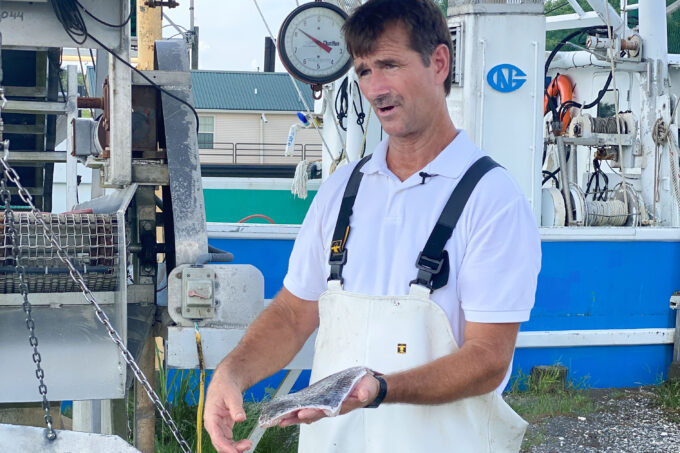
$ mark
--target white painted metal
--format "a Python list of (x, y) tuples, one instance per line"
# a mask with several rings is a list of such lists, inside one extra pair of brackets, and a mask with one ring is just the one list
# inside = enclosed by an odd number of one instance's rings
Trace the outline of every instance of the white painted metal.
[[(557, 53), (551, 63), (550, 68), (551, 72), (561, 69), (569, 69), (593, 66), (597, 67), (610, 68), (610, 63), (602, 59), (598, 59), (594, 54), (585, 51), (563, 52), (562, 51)], [(635, 71), (640, 72), (646, 71), (647, 66), (643, 63), (631, 62), (621, 62), (617, 64), (617, 70)], [(573, 74), (567, 74), (571, 77)]]
[(568, 0), (569, 5), (570, 5), (579, 16), (583, 16), (585, 13), (581, 6), (579, 4), (576, 0)]
[[(169, 326), (168, 331), (168, 345), (166, 353), (168, 367), (187, 369), (192, 369), (198, 367), (198, 360), (196, 352), (195, 327)], [(205, 366), (209, 369), (215, 368), (220, 361), (238, 344), (245, 332), (244, 328), (229, 329), (201, 327), (201, 333)], [(315, 331), (296, 356), (285, 368), (290, 369), (307, 369), (311, 368), (314, 350), (314, 344), (316, 337)]]
[(67, 70), (67, 94), (68, 92), (67, 107), (66, 156), (66, 206), (69, 211), (77, 204), (78, 187), (77, 178), (77, 159), (72, 153), (74, 146), (74, 122), (77, 116), (77, 67), (74, 65), (68, 65)]
[[(465, 81), (462, 86), (453, 86), (447, 102), (452, 120), (457, 128), (466, 130), (480, 147), (511, 172), (528, 198), (538, 223), (540, 216), (541, 183), (540, 178), (541, 153), (543, 148), (542, 125), (542, 110), (544, 71), (543, 50), (545, 46), (545, 21), (543, 13), (543, 4), (470, 4), (449, 7), (449, 27), (463, 23), (462, 31), (464, 51), (463, 71)], [(496, 91), (487, 81), (488, 72), (500, 64), (511, 64), (524, 72), (525, 76), (511, 75), (505, 72), (506, 78), (526, 79), (522, 86), (511, 92)]]
[(667, 26), (664, 2), (656, 1), (641, 2), (639, 7), (640, 27), (640, 34), (643, 43), (642, 56), (648, 66), (648, 71), (641, 74), (640, 93), (641, 97), (640, 110), (640, 129), (649, 133), (641, 134), (642, 155), (646, 160), (646, 164), (643, 168), (641, 180), (643, 198), (650, 211), (657, 211), (657, 224), (663, 226), (678, 226), (678, 212), (670, 178), (678, 177), (671, 174), (667, 146), (663, 148), (659, 154), (659, 200), (655, 203), (654, 199), (656, 146), (652, 138), (653, 125), (660, 117), (668, 125), (670, 118), (670, 102), (668, 80), (667, 36), (666, 32)]
[[(644, 329), (575, 330), (519, 332), (516, 347), (523, 348), (571, 347), (596, 346), (622, 346), (656, 344), (673, 344), (674, 329), (670, 328)], [(195, 332), (193, 327), (173, 327), (168, 327), (168, 345), (167, 356), (168, 366), (179, 368), (196, 368), (198, 364), (195, 342)], [(204, 347), (204, 357), (207, 369), (214, 368), (238, 343), (246, 331), (242, 329), (227, 329), (201, 328)], [(315, 331), (297, 355), (285, 368), (290, 369), (311, 369), (316, 336)]]
[(207, 224), (208, 237), (212, 239), (265, 239), (288, 240), (295, 240), (301, 225), (283, 225), (279, 224), (275, 225), (259, 224), (233, 223), (215, 223), (211, 222)]
[[(76, 47), (76, 43), (67, 35), (62, 25), (58, 21), (50, 2), (2, 2), (2, 20), (0, 24), (0, 30), (3, 46), (65, 47)], [(126, 5), (130, 2), (118, 0), (79, 0), (80, 4), (94, 15), (111, 24), (119, 24), (127, 17), (128, 11)], [(86, 14), (82, 13), (84, 23), (89, 33), (110, 48), (117, 48), (120, 42), (119, 29), (106, 26), (97, 22)], [(81, 46), (85, 48), (93, 48), (98, 45), (89, 39)]]
[(141, 453), (118, 436), (95, 434), (75, 431), (57, 430), (57, 438), (51, 442), (45, 438), (45, 428), (0, 424), (0, 451), (7, 452), (36, 453), (63, 453), (86, 452), (109, 453)]
[[(117, 59), (112, 57), (109, 61), (109, 89), (110, 111), (110, 158), (107, 166), (103, 167), (104, 171), (103, 185), (113, 187), (125, 186), (130, 184), (132, 175), (131, 154), (131, 69)], [(120, 29), (120, 45), (113, 50), (125, 61), (129, 61), (130, 47), (130, 22)], [(129, 2), (123, 2), (123, 17), (127, 17), (130, 6)]]
[(609, 24), (613, 29), (614, 34), (620, 37), (630, 36), (631, 32), (611, 4), (606, 0), (586, 0), (596, 14), (597, 13), (601, 19), (603, 24), (607, 24), (609, 20)]
[(627, 346), (661, 344), (668, 344), (673, 343), (674, 328), (651, 329), (621, 329), (597, 330), (540, 331), (519, 332), (516, 348), (574, 347), (591, 346)]
[(556, 16), (550, 16), (545, 18), (546, 22), (546, 31), (550, 31), (595, 26), (604, 24), (599, 15), (593, 11), (589, 11), (582, 15), (576, 14), (568, 14)]
[[(215, 273), (214, 299), (216, 304), (214, 317), (201, 321), (201, 327), (238, 328), (245, 328), (251, 323), (264, 307), (264, 278), (261, 272), (252, 265), (239, 265), (235, 264), (219, 265), (208, 264), (201, 271), (208, 269)], [(179, 325), (191, 328), (194, 324), (194, 319), (188, 319), (183, 316), (182, 302), (185, 289), (183, 285), (183, 279), (189, 278), (184, 274), (196, 273), (191, 265), (185, 264), (177, 267), (172, 270), (168, 278), (168, 311), (172, 319)]]
[[(52, 306), (54, 307), (66, 305), (88, 305), (89, 303), (85, 298), (81, 297), (81, 293), (32, 293), (30, 296), (30, 301), (33, 306)], [(23, 301), (23, 297), (18, 294), (3, 294), (0, 300), (0, 307), (5, 306), (20, 306)], [(109, 305), (115, 303), (115, 292), (94, 292), (95, 296), (100, 305)]]
[[(613, 227), (594, 227), (573, 229), (569, 228), (544, 228), (539, 228), (542, 241), (551, 242), (680, 242), (680, 229), (675, 228)], [(260, 239), (295, 240), (301, 226), (295, 225), (240, 224), (236, 223), (211, 223), (208, 224), (208, 237), (212, 239)]]
[[(231, 189), (246, 190), (283, 190), (290, 191), (292, 183), (292, 179), (288, 178), (240, 178), (202, 177), (202, 185), (203, 189), (227, 190)], [(307, 181), (307, 190), (318, 190), (322, 180), (316, 179)]]

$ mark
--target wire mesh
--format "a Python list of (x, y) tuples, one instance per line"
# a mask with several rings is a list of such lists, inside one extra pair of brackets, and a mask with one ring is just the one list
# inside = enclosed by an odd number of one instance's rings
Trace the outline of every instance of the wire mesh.
[[(87, 286), (96, 291), (112, 291), (117, 289), (118, 279), (117, 269), (119, 265), (118, 246), (119, 231), (116, 216), (101, 214), (44, 214), (45, 219), (57, 236), (60, 244), (82, 274)], [(42, 229), (32, 213), (14, 213), (14, 219), (18, 234), (18, 243), (20, 250), (20, 260), (25, 269), (30, 293), (73, 292), (80, 292), (80, 288), (71, 279), (67, 269), (60, 260), (55, 249), (42, 233)], [(4, 222), (4, 215), (0, 215), (0, 293), (20, 293), (19, 282), (15, 272), (15, 264), (11, 251), (11, 242), (5, 233)]]

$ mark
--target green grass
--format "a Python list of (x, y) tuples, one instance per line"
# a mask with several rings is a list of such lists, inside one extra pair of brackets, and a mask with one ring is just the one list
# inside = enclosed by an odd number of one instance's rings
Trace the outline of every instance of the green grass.
[[(192, 451), (196, 451), (197, 443), (197, 432), (196, 428), (198, 401), (192, 401), (192, 397), (187, 398), (188, 394), (198, 396), (198, 380), (193, 376), (199, 372), (192, 370), (177, 370), (170, 382), (168, 382), (168, 372), (161, 366), (156, 378), (156, 391), (170, 413), (184, 438), (191, 447)], [(254, 453), (297, 453), (299, 426), (292, 426), (285, 428), (272, 427), (266, 430)], [(178, 453), (182, 451), (169, 428), (163, 422), (161, 418), (157, 413), (155, 431), (156, 435), (155, 446), (155, 453)], [(246, 402), (244, 406), (247, 420), (234, 426), (234, 439), (239, 440), (248, 437), (256, 425), (263, 402)], [(209, 436), (202, 426), (202, 453), (216, 453)], [(172, 402), (168, 402), (168, 389), (174, 389)]]
[(586, 388), (586, 380), (578, 383), (568, 381), (566, 388), (559, 382), (559, 374), (557, 370), (546, 373), (537, 379), (533, 379), (528, 375), (519, 370), (512, 383), (510, 391), (505, 398), (509, 405), (521, 416), (532, 424), (546, 417), (561, 415), (573, 416), (584, 415), (594, 412), (597, 408), (593, 400), (588, 396)]
[(680, 423), (680, 380), (670, 380), (656, 385), (653, 389), (653, 403), (659, 407), (663, 408), (668, 418), (673, 422)]

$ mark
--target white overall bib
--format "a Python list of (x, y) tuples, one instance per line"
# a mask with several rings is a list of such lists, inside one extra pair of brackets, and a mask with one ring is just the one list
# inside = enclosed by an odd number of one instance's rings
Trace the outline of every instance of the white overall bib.
[[(508, 406), (495, 390), (484, 395), (472, 397), (441, 405), (384, 404), (375, 409), (359, 409), (338, 417), (323, 419), (310, 425), (301, 425), (299, 453), (341, 452), (346, 453), (398, 453), (402, 452), (461, 453), (515, 453), (519, 451), (527, 423)], [(458, 350), (447, 317), (440, 307), (429, 299), (429, 289), (412, 284), (409, 296), (367, 296), (343, 291), (339, 281), (330, 281), (328, 291), (321, 295), (319, 302), (320, 325), (316, 341), (311, 383), (331, 374), (353, 366), (365, 366), (385, 374), (397, 372), (422, 365)]]
[[(316, 340), (311, 382), (315, 382), (325, 377), (350, 367), (364, 366), (384, 374), (394, 373), (423, 365), (458, 350), (446, 313), (429, 297), (431, 290), (445, 285), (448, 278), (448, 255), (443, 250), (475, 185), (486, 172), (498, 165), (487, 157), (481, 158), (471, 166), (454, 190), (440, 218), (416, 263), (418, 273), (407, 296), (370, 296), (344, 291), (342, 287), (342, 267), (347, 261), (347, 251), (344, 247), (350, 230), (350, 217), (361, 179), (360, 167), (371, 157), (367, 155), (355, 168), (347, 184), (331, 245), (331, 270), (327, 290), (318, 298), (320, 323)], [(439, 405), (384, 404), (375, 409), (358, 409), (341, 416), (323, 419), (300, 429), (299, 453), (404, 453), (417, 452), (440, 453), (515, 453), (519, 451), (527, 423), (510, 408), (494, 390), (486, 394)], [(442, 275), (446, 280), (435, 281), (434, 275)]]

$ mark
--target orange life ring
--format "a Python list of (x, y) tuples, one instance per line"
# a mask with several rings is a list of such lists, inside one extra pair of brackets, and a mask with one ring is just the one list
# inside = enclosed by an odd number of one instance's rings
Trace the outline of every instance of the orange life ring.
[[(572, 100), (573, 92), (572, 84), (569, 78), (564, 75), (558, 74), (550, 83), (546, 91), (544, 98), (544, 116), (548, 111), (548, 107), (549, 97), (554, 97), (559, 94), (560, 101), (559, 101), (558, 105), (562, 104), (567, 101)], [(563, 126), (561, 131), (566, 132), (571, 119), (570, 109), (566, 109), (563, 113), (561, 118)]]

